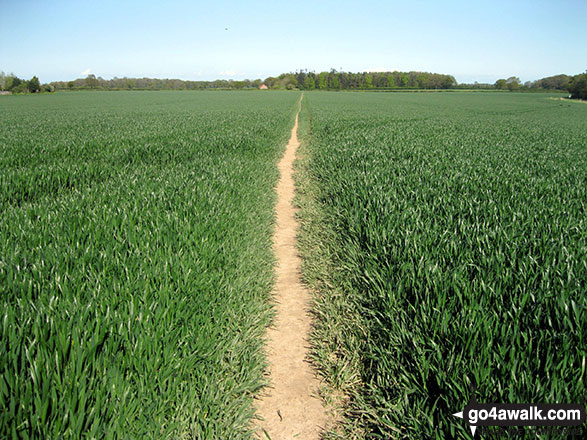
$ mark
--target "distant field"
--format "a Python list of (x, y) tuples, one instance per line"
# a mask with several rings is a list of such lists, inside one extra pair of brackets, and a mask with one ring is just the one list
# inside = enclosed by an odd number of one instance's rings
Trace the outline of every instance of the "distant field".
[(0, 359), (0, 438), (19, 438), (246, 438), (253, 395), (262, 385), (261, 335), (270, 318), (269, 302), (273, 264), (271, 245), (276, 165), (292, 125), (299, 93), (113, 92), (78, 93), (1, 98), (0, 103), (0, 285), (1, 294)]
[(301, 239), (305, 277), (315, 290), (317, 323), (314, 356), (331, 385), (351, 399), (346, 408), (342, 438), (470, 438), (463, 422), (451, 416), (470, 402), (469, 384), (477, 383), (476, 397), (482, 402), (582, 402), (586, 396), (587, 321), (587, 107), (550, 99), (543, 94), (409, 93), (306, 93), (300, 118), (305, 145), (298, 177), (303, 228)]

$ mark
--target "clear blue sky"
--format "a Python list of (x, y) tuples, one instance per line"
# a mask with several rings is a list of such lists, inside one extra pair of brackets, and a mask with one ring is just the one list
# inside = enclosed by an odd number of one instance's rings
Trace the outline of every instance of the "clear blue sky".
[(334, 68), (349, 71), (387, 70), (416, 70), (453, 74), (459, 82), (492, 82), (501, 77), (518, 76), (524, 81), (560, 73), (577, 74), (587, 70), (587, 0), (433, 1), (402, 0), (365, 3), (354, 1), (296, 0), (288, 2), (135, 0), (66, 1), (0, 0), (0, 69), (27, 79), (36, 74), (44, 82), (84, 77), (89, 72), (105, 78), (116, 76), (194, 79), (242, 78), (261, 78), (303, 68), (318, 71)]

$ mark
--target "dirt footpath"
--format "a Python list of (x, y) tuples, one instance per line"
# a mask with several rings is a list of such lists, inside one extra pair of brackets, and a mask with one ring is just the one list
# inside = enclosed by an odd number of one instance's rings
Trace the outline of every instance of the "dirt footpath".
[(258, 414), (263, 420), (256, 422), (256, 434), (259, 439), (283, 440), (288, 439), (318, 439), (322, 430), (326, 427), (327, 417), (320, 398), (316, 394), (319, 382), (311, 366), (307, 361), (309, 350), (308, 336), (311, 325), (311, 319), (308, 313), (310, 301), (310, 295), (301, 282), (301, 260), (297, 251), (296, 240), (297, 224), (293, 202), (294, 193), (293, 164), (299, 143), (297, 136), (299, 109), (291, 136), (284, 155), (278, 166), (281, 176), (277, 186), (276, 227), (274, 235), (274, 249), (277, 260), (275, 294), (276, 304), (276, 316), (274, 326), (268, 330), (267, 354), (271, 386), (264, 391), (257, 402)]

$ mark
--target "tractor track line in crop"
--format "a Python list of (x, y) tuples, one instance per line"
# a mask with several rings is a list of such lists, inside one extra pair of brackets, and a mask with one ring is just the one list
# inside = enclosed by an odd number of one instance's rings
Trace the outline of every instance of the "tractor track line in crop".
[(297, 250), (296, 235), (298, 227), (295, 210), (293, 203), (294, 194), (293, 165), (299, 143), (297, 135), (299, 114), (301, 107), (302, 96), (292, 132), (284, 155), (279, 164), (280, 178), (277, 186), (276, 225), (274, 235), (274, 249), (277, 259), (275, 292), (276, 314), (273, 326), (268, 329), (266, 348), (270, 385), (259, 398), (257, 405), (258, 415), (263, 419), (256, 422), (256, 434), (258, 438), (275, 440), (296, 439), (318, 439), (322, 430), (326, 427), (327, 417), (321, 398), (317, 396), (319, 381), (311, 365), (308, 361), (309, 345), (308, 337), (311, 329), (311, 318), (309, 314), (310, 294), (301, 281), (301, 260)]

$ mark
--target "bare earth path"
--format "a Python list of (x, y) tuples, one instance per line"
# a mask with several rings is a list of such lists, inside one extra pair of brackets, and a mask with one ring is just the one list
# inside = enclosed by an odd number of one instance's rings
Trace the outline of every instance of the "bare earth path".
[(296, 241), (297, 224), (293, 202), (294, 193), (293, 164), (299, 143), (297, 136), (299, 109), (291, 136), (284, 155), (278, 166), (281, 175), (277, 188), (278, 199), (276, 208), (277, 220), (274, 236), (274, 248), (277, 259), (275, 298), (277, 303), (274, 327), (268, 330), (268, 341), (266, 346), (271, 384), (257, 402), (258, 414), (263, 420), (256, 422), (256, 433), (259, 439), (267, 439), (267, 433), (272, 440), (299, 439), (318, 439), (320, 433), (325, 427), (327, 419), (321, 400), (316, 394), (319, 383), (311, 366), (306, 360), (308, 352), (308, 337), (311, 321), (308, 311), (310, 300), (310, 295), (301, 282), (300, 272), (301, 260), (297, 252)]

